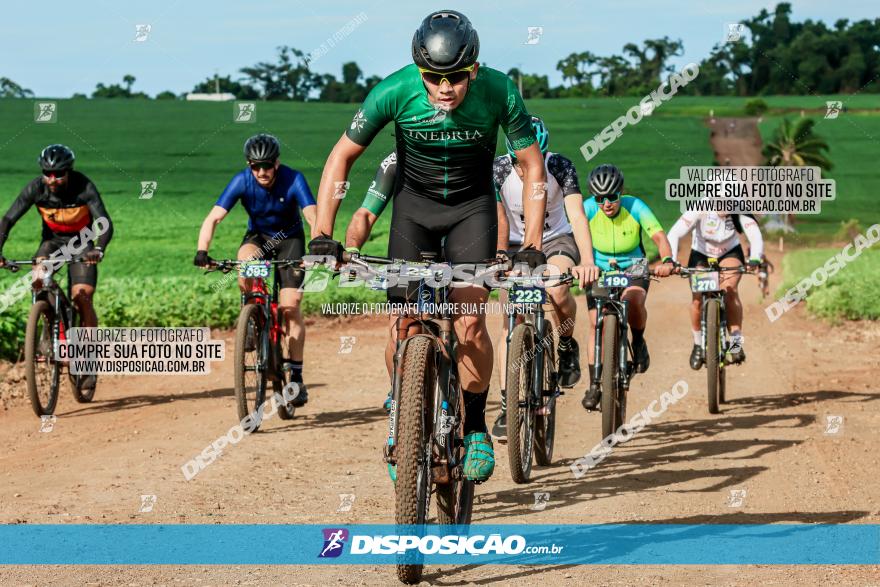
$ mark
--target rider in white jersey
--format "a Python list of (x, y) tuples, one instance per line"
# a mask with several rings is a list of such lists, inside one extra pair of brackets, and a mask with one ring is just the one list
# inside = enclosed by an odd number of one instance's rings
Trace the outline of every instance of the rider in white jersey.
[[(541, 119), (533, 116), (532, 125), (544, 158), (547, 178), (545, 217), (542, 248), (546, 255), (548, 264), (554, 265), (563, 273), (570, 271), (580, 282), (582, 287), (598, 278), (599, 268), (594, 264), (592, 242), (589, 227), (583, 207), (577, 172), (572, 162), (560, 154), (549, 152), (549, 132)], [(493, 165), (493, 173), (498, 211), (499, 226), (498, 251), (511, 256), (523, 246), (525, 225), (522, 172), (518, 165), (512, 147), (508, 144), (508, 154), (495, 158)], [(573, 337), (577, 306), (568, 285), (547, 288), (547, 292), (555, 310), (550, 316), (555, 322), (558, 332), (559, 382), (562, 387), (573, 387), (580, 380), (579, 347)], [(492, 430), (493, 437), (502, 440), (506, 438), (506, 364), (508, 321), (502, 320), (504, 333), (497, 348), (502, 402), (501, 410)], [(501, 290), (501, 302), (506, 302), (506, 290)]]
[[(761, 264), (763, 253), (763, 238), (757, 222), (751, 215), (735, 215), (714, 213), (686, 212), (674, 225), (668, 234), (674, 260), (677, 260), (679, 240), (689, 232), (693, 232), (690, 256), (687, 265), (691, 267), (707, 266), (709, 257), (717, 259), (722, 267), (735, 267), (745, 265), (745, 258), (738, 234), (744, 233), (749, 243), (749, 267), (756, 267)], [(742, 331), (742, 307), (738, 293), (739, 273), (721, 273), (721, 284), (725, 291), (725, 302), (731, 339), (729, 353), (733, 361), (738, 363), (745, 360)], [(696, 370), (702, 366), (704, 359), (701, 342), (700, 315), (700, 295), (692, 294), (691, 319), (694, 343), (689, 365)]]

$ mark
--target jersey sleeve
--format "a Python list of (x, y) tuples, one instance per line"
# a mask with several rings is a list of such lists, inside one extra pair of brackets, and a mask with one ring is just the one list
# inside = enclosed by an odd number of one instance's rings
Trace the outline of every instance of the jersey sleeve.
[(223, 208), (228, 211), (232, 209), (244, 193), (245, 191), (245, 184), (243, 176), (239, 173), (231, 180), (216, 202), (215, 205)]
[(755, 259), (761, 258), (763, 254), (763, 237), (759, 226), (757, 222), (753, 217), (741, 214), (740, 219), (743, 231), (747, 238), (750, 246), (749, 257)]
[(547, 164), (548, 170), (553, 176), (559, 184), (563, 192), (563, 196), (567, 196), (576, 193), (581, 193), (576, 169), (573, 163), (567, 158), (561, 155), (555, 153), (548, 157)]
[(368, 146), (385, 125), (394, 120), (396, 109), (396, 95), (400, 83), (395, 76), (387, 78), (372, 88), (370, 92), (353, 118), (345, 134), (351, 140), (361, 146)]
[(397, 169), (397, 161), (396, 152), (391, 152), (381, 163), (377, 169), (375, 177), (367, 191), (361, 207), (366, 209), (376, 216), (380, 216), (393, 196), (393, 192), (396, 179)]
[(506, 102), (501, 116), (500, 125), (515, 150), (525, 149), (537, 140), (531, 124), (531, 117), (527, 111), (521, 96), (513, 82), (509, 77), (503, 76), (505, 80)]
[(301, 208), (317, 204), (305, 177), (302, 173), (296, 171), (296, 176), (288, 192), (288, 197), (294, 197)]
[(588, 221), (592, 220), (598, 210), (598, 206), (594, 198), (590, 197), (584, 200), (583, 205), (584, 211)]
[(662, 226), (657, 219), (649, 207), (643, 201), (638, 198), (633, 197), (631, 206), (628, 210), (634, 219), (639, 223), (644, 231), (651, 237), (658, 232), (663, 230)]
[(504, 203), (501, 194), (502, 187), (508, 176), (512, 170), (512, 163), (510, 157), (507, 155), (503, 155), (495, 158), (493, 162), (493, 184), (495, 191), (496, 201)]
[(83, 193), (83, 197), (88, 207), (93, 224), (97, 218), (104, 218), (107, 223), (107, 229), (97, 237), (97, 246), (105, 250), (113, 235), (113, 225), (110, 216), (105, 207), (102, 199), (94, 183), (88, 180)]
[(33, 181), (25, 186), (4, 216), (0, 220), (0, 251), (8, 237), (8, 233), (14, 225), (27, 211), (34, 203), (37, 193)]
[(678, 251), (680, 239), (693, 230), (698, 219), (696, 213), (692, 212), (685, 212), (675, 223), (667, 234), (667, 237), (671, 247), (673, 260), (678, 260)]

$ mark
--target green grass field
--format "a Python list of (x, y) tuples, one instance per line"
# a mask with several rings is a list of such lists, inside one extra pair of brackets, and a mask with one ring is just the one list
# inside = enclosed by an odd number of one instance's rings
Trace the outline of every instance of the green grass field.
[[(856, 260), (848, 264), (821, 286), (810, 290), (806, 299), (806, 307), (811, 314), (833, 321), (863, 319), (880, 320), (880, 299), (877, 295), (877, 287), (880, 282), (880, 249), (867, 249)], [(783, 266), (785, 280), (776, 293), (780, 296), (825, 263), (830, 258), (840, 252), (841, 248), (813, 248), (796, 251), (785, 256)]]
[[(307, 103), (258, 103), (256, 123), (233, 123), (233, 103), (121, 100), (58, 100), (58, 122), (49, 124), (34, 123), (32, 100), (0, 100), (0, 212), (5, 211), (24, 185), (39, 173), (35, 158), (46, 144), (63, 142), (77, 153), (77, 167), (97, 184), (117, 229), (100, 272), (97, 306), (104, 324), (229, 326), (238, 312), (237, 289), (233, 279), (217, 292), (210, 287), (219, 275), (204, 276), (192, 264), (199, 224), (231, 177), (244, 166), (241, 149), (246, 138), (258, 132), (272, 132), (282, 141), (282, 161), (303, 172), (315, 193), (327, 154), (348, 124), (358, 105)], [(713, 107), (716, 114), (741, 114), (745, 99), (680, 97), (658, 108), (655, 115), (624, 131), (623, 136), (587, 164), (578, 148), (638, 101), (634, 98), (540, 100), (527, 103), (532, 112), (544, 118), (551, 132), (551, 149), (574, 160), (583, 183), (592, 166), (611, 161), (625, 169), (628, 190), (649, 203), (667, 228), (680, 212), (663, 198), (664, 180), (677, 176), (681, 165), (710, 165), (713, 157), (703, 119)], [(880, 116), (853, 115), (849, 118), (818, 125), (817, 130), (831, 141), (840, 197), (822, 218), (805, 221), (805, 226), (832, 233), (842, 219), (878, 216), (875, 194), (880, 192), (880, 181), (867, 161), (875, 137), (880, 137)], [(391, 128), (385, 130), (353, 168), (349, 193), (340, 213), (335, 235), (341, 237), (351, 213), (358, 207), (380, 161), (394, 148)], [(3, 251), (7, 258), (30, 258), (38, 245), (40, 220), (33, 210), (16, 225)], [(210, 253), (216, 258), (234, 256), (246, 225), (246, 214), (238, 207), (219, 228)], [(0, 355), (17, 346), (6, 334), (20, 333), (27, 301), (0, 314)], [(361, 289), (334, 289), (307, 297), (305, 311), (315, 311), (327, 300), (377, 298), (379, 294)], [(768, 97), (771, 108), (825, 107), (817, 97)], [(390, 213), (381, 218), (365, 251), (384, 254)], [(139, 200), (141, 181), (158, 181), (158, 189), (153, 199)], [(858, 96), (858, 106), (880, 108), (880, 97)], [(11, 275), (0, 272), (0, 289), (11, 283)]]

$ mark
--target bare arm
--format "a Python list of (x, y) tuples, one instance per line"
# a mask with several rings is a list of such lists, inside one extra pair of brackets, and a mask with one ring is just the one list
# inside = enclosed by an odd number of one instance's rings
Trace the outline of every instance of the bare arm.
[(661, 230), (654, 233), (654, 234), (651, 238), (657, 247), (661, 258), (672, 257), (672, 250), (665, 232)]
[(496, 202), (497, 206), (498, 227), (497, 250), (507, 250), (509, 247), (509, 224), (505, 208), (501, 202)]
[(353, 141), (343, 134), (329, 155), (324, 167), (318, 191), (316, 221), (312, 226), (312, 238), (322, 234), (332, 236), (338, 210), (342, 200), (334, 197), (339, 184), (348, 180), (348, 175), (353, 164), (366, 149)]
[(587, 218), (583, 206), (583, 196), (579, 193), (572, 193), (565, 197), (564, 202), (566, 213), (572, 228), (574, 237), (577, 244), (581, 259), (581, 265), (594, 265), (594, 256), (591, 235)]
[[(661, 259), (672, 258), (672, 249), (664, 231), (660, 230), (655, 232), (651, 237), (652, 240), (658, 248)], [(672, 274), (674, 267), (672, 263), (661, 263), (655, 267), (654, 272), (657, 275), (661, 277), (666, 277)]]
[(228, 211), (220, 206), (215, 205), (211, 210), (205, 219), (202, 225), (199, 233), (197, 250), (208, 251), (213, 237), (216, 226), (219, 224), (228, 213)]
[(302, 209), (302, 213), (310, 227), (313, 231), (315, 225), (316, 217), (317, 205), (310, 205)]
[(534, 143), (528, 147), (516, 152), (517, 160), (523, 172), (523, 207), (525, 220), (523, 248), (531, 246), (539, 250), (542, 250), (543, 229), (546, 207), (546, 171), (543, 158), (537, 143)]
[(351, 220), (346, 231), (345, 242), (346, 248), (353, 247), (360, 249), (367, 240), (374, 225), (379, 217), (368, 210), (362, 207), (356, 211)]

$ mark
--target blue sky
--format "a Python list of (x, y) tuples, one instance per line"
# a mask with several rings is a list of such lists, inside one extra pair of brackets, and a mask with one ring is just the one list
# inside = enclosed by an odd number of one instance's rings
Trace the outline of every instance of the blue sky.
[[(471, 19), (481, 36), (481, 62), (504, 71), (519, 65), (525, 71), (550, 75), (551, 85), (561, 83), (555, 62), (572, 52), (587, 50), (602, 55), (619, 53), (624, 43), (665, 36), (683, 39), (686, 54), (672, 63), (680, 65), (701, 59), (724, 36), (727, 23), (736, 22), (776, 3), (762, 0), (722, 1), (619, 1), (545, 0), (538, 2), (510, 0), (483, 3), (368, 0), (335, 0), (328, 2), (153, 0), (149, 2), (65, 2), (50, 0), (37, 3), (6, 2), (0, 28), (0, 77), (8, 77), (42, 97), (66, 97), (75, 92), (90, 93), (98, 82), (117, 83), (127, 73), (138, 78), (133, 89), (153, 94), (168, 89), (180, 94), (214, 73), (238, 75), (238, 68), (274, 58), (276, 46), (286, 44), (310, 53), (362, 11), (367, 20), (315, 62), (312, 70), (339, 76), (341, 63), (355, 60), (366, 74), (386, 75), (409, 62), (411, 36), (423, 17), (437, 8), (460, 9)], [(818, 1), (793, 1), (794, 20), (823, 20), (830, 25), (840, 18), (855, 20), (877, 17), (876, 3), (852, 0)], [(538, 44), (525, 45), (529, 26), (542, 26), (545, 30)], [(134, 42), (136, 24), (151, 24), (151, 33), (145, 42)]]

